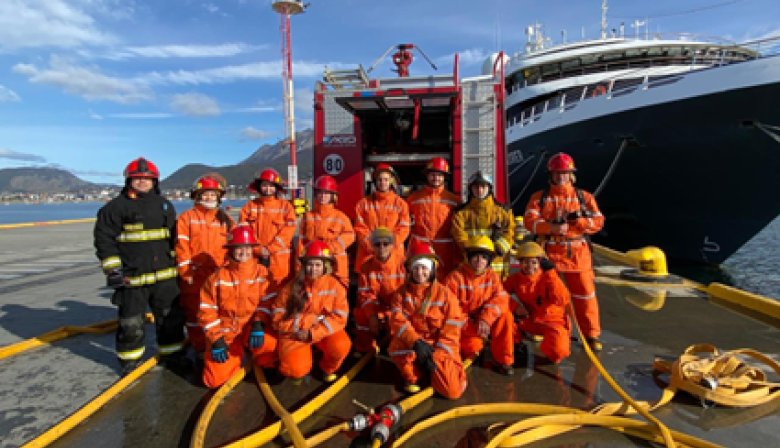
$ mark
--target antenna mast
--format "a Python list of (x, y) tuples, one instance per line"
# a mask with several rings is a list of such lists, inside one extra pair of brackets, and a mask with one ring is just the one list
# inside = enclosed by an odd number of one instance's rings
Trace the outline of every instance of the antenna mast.
[(606, 39), (607, 35), (608, 22), (607, 21), (607, 11), (608, 9), (607, 0), (603, 0), (602, 3), (602, 8), (601, 31), (601, 39)]

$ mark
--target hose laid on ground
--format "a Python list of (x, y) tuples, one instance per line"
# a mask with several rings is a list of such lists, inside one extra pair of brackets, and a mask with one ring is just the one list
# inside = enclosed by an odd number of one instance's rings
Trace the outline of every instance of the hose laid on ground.
[(225, 383), (221, 386), (211, 398), (203, 410), (193, 431), (193, 436), (190, 445), (191, 448), (199, 448), (203, 447), (207, 430), (211, 419), (218, 406), (231, 390), (253, 369), (254, 363), (248, 362)]
[[(118, 320), (110, 320), (85, 326), (64, 326), (51, 331), (37, 337), (32, 338), (0, 348), (0, 359), (4, 359), (22, 352), (73, 336), (84, 334), (106, 334), (116, 330), (118, 326)], [(152, 314), (146, 314), (146, 322), (152, 322), (153, 318)]]
[(52, 443), (89, 417), (140, 377), (149, 370), (158, 364), (158, 355), (149, 359), (139, 366), (129, 374), (118, 381), (108, 389), (86, 404), (76, 412), (55, 426), (36, 438), (22, 446), (22, 448), (42, 448)]
[[(375, 356), (377, 352), (373, 351), (365, 354), (351, 369), (328, 388), (306, 404), (293, 413), (292, 417), (295, 423), (299, 423), (307, 418), (317, 410), (324, 405), (334, 396), (342, 390)], [(223, 448), (239, 448), (258, 447), (270, 441), (284, 432), (281, 420), (264, 428), (253, 434), (232, 443), (223, 446)]]
[(284, 424), (291, 438), (295, 448), (306, 448), (308, 444), (290, 413), (284, 408), (278, 400), (270, 387), (267, 383), (263, 370), (260, 368), (255, 368), (255, 374), (258, 385), (261, 391), (269, 405)]

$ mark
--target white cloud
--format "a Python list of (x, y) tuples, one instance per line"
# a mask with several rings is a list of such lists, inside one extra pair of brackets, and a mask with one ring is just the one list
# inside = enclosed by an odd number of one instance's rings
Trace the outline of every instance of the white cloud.
[(112, 77), (102, 74), (97, 67), (87, 68), (78, 66), (68, 59), (53, 55), (50, 59), (50, 67), (46, 69), (40, 69), (31, 64), (18, 64), (13, 67), (14, 72), (28, 77), (30, 82), (57, 87), (72, 95), (81, 97), (89, 101), (110, 101), (123, 104), (134, 104), (154, 100), (154, 94), (146, 84), (137, 80)]
[(187, 116), (198, 117), (207, 117), (220, 115), (221, 111), (219, 106), (214, 99), (206, 95), (198, 93), (190, 93), (186, 94), (181, 94), (173, 95), (170, 105), (171, 109)]
[(97, 46), (105, 45), (116, 42), (116, 38), (109, 33), (100, 30), (92, 16), (82, 9), (65, 0), (1, 0), (0, 5), (0, 51), (10, 51), (22, 48), (39, 47), (49, 47), (72, 48), (86, 45)]
[[(151, 72), (136, 79), (151, 84), (174, 84), (181, 85), (222, 84), (242, 80), (261, 79), (265, 80), (281, 78), (281, 61), (273, 61), (239, 65), (225, 66), (216, 68), (193, 71), (184, 70), (163, 72)], [(323, 70), (326, 65), (332, 68), (339, 69), (343, 68), (345, 64), (337, 63), (293, 62), (293, 72), (296, 77), (305, 78), (318, 77), (322, 75)]]
[(224, 112), (228, 113), (256, 113), (275, 112), (281, 109), (278, 107), (250, 107), (246, 108), (239, 108), (226, 111)]
[(252, 52), (269, 47), (266, 45), (250, 45), (243, 43), (225, 43), (227, 44), (209, 45), (168, 45), (146, 46), (132, 46), (102, 53), (95, 53), (84, 49), (78, 53), (84, 57), (95, 58), (101, 58), (113, 60), (123, 60), (137, 58), (192, 58), (229, 57)]
[(98, 120), (103, 120), (103, 116), (96, 113), (90, 109), (89, 112), (89, 116), (91, 119)]
[(294, 92), (294, 106), (296, 113), (306, 116), (311, 116), (313, 113), (313, 108), (314, 94), (313, 90), (306, 88), (297, 88)]
[(211, 13), (216, 13), (220, 11), (219, 7), (211, 3), (205, 3), (201, 5), (205, 10)]
[(19, 102), (20, 98), (15, 92), (0, 84), (0, 103)]
[(267, 139), (274, 134), (268, 131), (260, 130), (255, 128), (250, 126), (251, 127), (247, 127), (240, 131), (241, 136), (247, 140), (260, 140)]
[[(491, 55), (482, 48), (474, 48), (461, 51), (457, 53), (459, 56), (459, 65), (462, 67), (466, 67), (480, 65)], [(453, 53), (448, 55), (442, 56), (435, 59), (435, 63), (438, 65), (446, 66), (454, 64), (455, 53)]]
[(131, 119), (162, 119), (171, 118), (176, 115), (169, 113), (162, 113), (152, 112), (150, 113), (127, 113), (109, 114), (106, 116), (110, 118)]
[(45, 163), (46, 159), (43, 157), (38, 155), (27, 153), (23, 153), (11, 150), (5, 149), (0, 149), (0, 159), (7, 159), (21, 161), (32, 162)]

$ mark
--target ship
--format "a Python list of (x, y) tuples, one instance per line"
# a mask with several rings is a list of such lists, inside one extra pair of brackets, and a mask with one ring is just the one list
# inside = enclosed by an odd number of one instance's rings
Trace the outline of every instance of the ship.
[(524, 52), (504, 56), (506, 96), (505, 110), (509, 193), (514, 214), (523, 214), (532, 193), (548, 187), (547, 159), (560, 151), (570, 154), (577, 164), (576, 187), (593, 192), (606, 219), (605, 229), (592, 240), (621, 251), (649, 245), (661, 247), (674, 259), (720, 265), (780, 214), (780, 202), (775, 199), (775, 178), (780, 162), (780, 110), (775, 102), (780, 95), (780, 38), (776, 37), (737, 44), (726, 39), (690, 34), (640, 32), (640, 26), (627, 34), (624, 26), (607, 32), (605, 7), (600, 38), (552, 45), (538, 22), (526, 30), (528, 39)]

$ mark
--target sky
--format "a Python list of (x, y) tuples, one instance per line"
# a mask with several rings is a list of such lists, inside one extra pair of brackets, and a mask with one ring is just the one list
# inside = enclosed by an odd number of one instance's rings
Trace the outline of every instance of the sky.
[[(259, 146), (284, 139), (279, 18), (267, 0), (0, 0), (0, 168), (31, 166), (63, 168), (93, 183), (122, 183), (122, 171), (128, 162), (142, 155), (157, 164), (164, 178), (188, 162), (219, 166), (235, 164), (252, 154)], [(513, 54), (524, 47), (526, 26), (538, 21), (555, 44), (565, 28), (569, 40), (599, 36), (602, 0), (311, 0), (307, 13), (292, 17), (292, 52), (294, 64), (296, 126), (298, 130), (313, 127), (312, 91), (325, 66), (332, 68), (370, 67), (392, 44), (412, 43), (420, 47), (439, 67), (436, 73), (418, 54), (411, 68), (412, 75), (452, 73), (453, 55), (459, 52), (463, 76), (478, 75), (483, 61), (498, 48)], [(687, 32), (723, 37), (739, 42), (780, 34), (780, 0), (614, 0), (609, 2), (608, 18), (610, 29), (625, 21), (627, 33), (632, 33), (634, 20), (649, 18), (649, 32)], [(394, 77), (388, 57), (370, 75), (378, 77)]]

